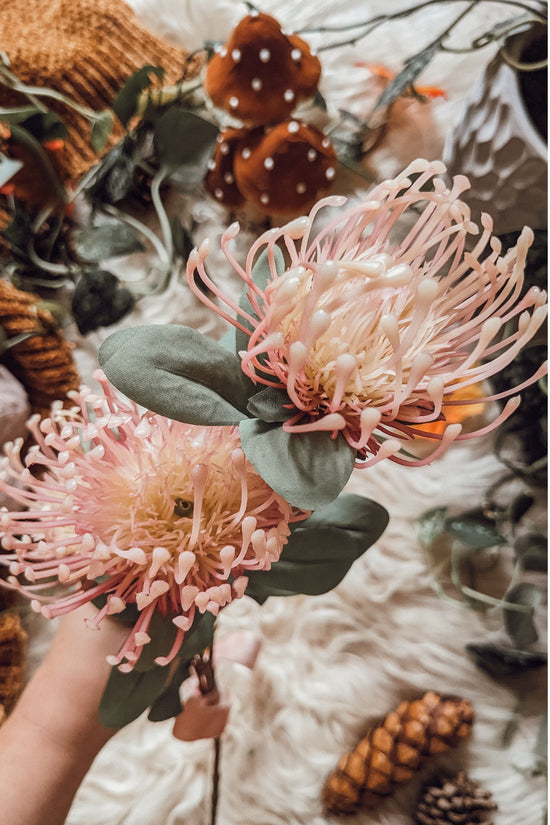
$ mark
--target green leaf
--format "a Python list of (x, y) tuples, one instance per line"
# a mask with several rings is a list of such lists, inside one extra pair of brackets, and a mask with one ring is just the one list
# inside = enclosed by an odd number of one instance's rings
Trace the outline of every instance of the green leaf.
[(279, 389), (271, 387), (265, 387), (264, 389), (252, 396), (249, 400), (247, 410), (253, 416), (259, 418), (263, 421), (269, 423), (283, 422), (295, 414), (296, 410), (284, 389)]
[(207, 165), (212, 153), (212, 147), (219, 133), (216, 126), (193, 112), (174, 107), (167, 110), (155, 124), (154, 143), (158, 161), (160, 165), (171, 172), (170, 183), (186, 194), (193, 193), (202, 182), (207, 170)]
[(518, 537), (514, 543), (514, 551), (516, 559), (520, 562), (523, 569), (541, 572), (546, 572), (548, 568), (548, 541), (547, 537), (533, 533), (526, 533)]
[(445, 531), (445, 527), (447, 511), (447, 507), (437, 507), (422, 514), (418, 519), (416, 525), (417, 534), (421, 542), (428, 547)]
[(350, 477), (355, 461), (356, 453), (340, 434), (334, 440), (326, 432), (314, 432), (295, 434), (285, 432), (281, 427), (267, 424), (257, 419), (242, 420), (239, 426), (243, 450), (257, 471), (272, 488), (294, 506), (313, 510), (331, 503), (342, 490)]
[(197, 331), (186, 327), (173, 325), (153, 325), (122, 330), (109, 337), (102, 345), (99, 352), (99, 360), (109, 380), (123, 393), (146, 408), (172, 419), (200, 425), (235, 425), (246, 416), (246, 407), (253, 385), (240, 369), (240, 359)]
[(74, 233), (75, 251), (82, 260), (89, 262), (99, 262), (109, 258), (126, 255), (144, 251), (144, 247), (131, 229), (121, 221), (110, 221), (110, 222), (80, 230)]
[[(257, 287), (263, 292), (272, 279), (271, 270), (269, 263), (268, 249), (264, 249), (252, 267), (252, 278)], [(239, 303), (239, 307), (245, 312), (253, 317), (257, 317), (248, 297), (249, 288), (245, 285), (242, 292)], [(279, 247), (275, 246), (273, 251), (275, 268), (278, 275), (284, 273), (285, 269), (285, 264), (284, 257)], [(236, 331), (236, 351), (247, 350), (249, 341), (249, 336), (237, 328)], [(252, 332), (253, 328), (248, 322), (241, 318), (241, 323)]]
[(159, 667), (155, 662), (156, 657), (166, 657), (170, 651), (175, 640), (178, 630), (177, 626), (173, 623), (171, 617), (163, 617), (156, 610), (153, 614), (149, 628), (147, 632), (151, 639), (149, 643), (143, 646), (142, 652), (134, 667), (135, 672), (146, 672)]
[(129, 121), (137, 111), (140, 96), (144, 90), (151, 85), (153, 74), (162, 82), (165, 73), (163, 67), (146, 65), (132, 74), (120, 90), (113, 101), (112, 108), (124, 127), (126, 127)]
[(144, 712), (156, 699), (163, 692), (170, 670), (166, 667), (156, 667), (145, 672), (138, 672), (134, 670), (129, 673), (121, 673), (117, 668), (113, 668), (102, 697), (99, 709), (99, 719), (104, 726), (110, 728), (120, 728), (130, 723)]
[[(166, 690), (154, 701), (148, 714), (149, 721), (156, 722), (162, 721), (177, 716), (182, 710), (182, 704), (179, 693), (179, 687), (189, 673), (188, 665), (180, 665), (177, 670), (178, 677), (172, 679)], [(181, 672), (182, 678), (177, 681)]]
[(332, 503), (314, 513), (306, 520), (292, 526), (290, 536), (279, 561), (268, 571), (248, 573), (249, 581), (246, 593), (261, 604), (270, 596), (287, 596), (299, 593), (318, 595), (332, 589), (344, 578), (354, 561), (362, 555), (381, 535), (388, 523), (388, 513), (383, 507), (365, 498), (343, 493)]
[(543, 667), (547, 665), (547, 654), (517, 650), (500, 644), (488, 643), (468, 643), (465, 649), (477, 666), (484, 670), (497, 680), (503, 678), (532, 669)]
[(4, 186), (23, 166), (23, 162), (5, 157), (0, 161), (0, 187)]
[(541, 593), (535, 585), (527, 582), (521, 582), (513, 587), (506, 593), (505, 601), (514, 604), (526, 606), (532, 608), (527, 612), (503, 608), (503, 618), (506, 631), (516, 646), (521, 649), (526, 647), (538, 640), (538, 634), (533, 621), (534, 609), (541, 602)]
[(105, 147), (112, 132), (114, 120), (112, 112), (109, 110), (105, 110), (94, 120), (91, 131), (90, 141), (93, 148), (99, 154)]
[(462, 542), (478, 549), (486, 548), (504, 544), (506, 540), (496, 529), (495, 521), (487, 517), (480, 508), (459, 514), (461, 515), (446, 519), (445, 524), (445, 530), (453, 536)]

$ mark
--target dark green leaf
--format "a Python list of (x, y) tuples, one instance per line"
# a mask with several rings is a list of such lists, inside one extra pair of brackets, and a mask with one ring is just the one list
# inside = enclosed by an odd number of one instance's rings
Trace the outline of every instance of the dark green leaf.
[(181, 680), (177, 682), (172, 679), (169, 686), (155, 701), (152, 705), (148, 715), (149, 721), (156, 722), (162, 721), (177, 716), (182, 710), (182, 705), (179, 693), (179, 686), (189, 673), (188, 667), (186, 666), (183, 672), (178, 667), (177, 673), (181, 672), (182, 676)]
[[(268, 249), (264, 249), (253, 266), (252, 271), (252, 278), (257, 287), (263, 292), (272, 279), (271, 270), (269, 263)], [(253, 317), (257, 317), (248, 297), (248, 288), (245, 284), (239, 303), (239, 307), (245, 312)], [(279, 247), (275, 246), (273, 250), (275, 269), (278, 275), (282, 274), (285, 270), (285, 264), (283, 255)], [(236, 351), (247, 350), (249, 341), (249, 335), (236, 328)], [(240, 319), (243, 326), (252, 331), (253, 327), (244, 319)]]
[(127, 289), (121, 286), (117, 277), (112, 272), (97, 269), (84, 271), (78, 281), (74, 290), (71, 305), (71, 311), (80, 333), (84, 335), (101, 326), (109, 326), (122, 318), (133, 308), (135, 301), (133, 294)]
[(290, 400), (285, 390), (271, 387), (266, 387), (249, 398), (247, 409), (249, 413), (267, 423), (283, 422), (296, 413), (296, 409)]
[(92, 262), (99, 262), (109, 258), (126, 255), (144, 251), (144, 247), (131, 229), (121, 221), (112, 221), (99, 225), (83, 229), (74, 233), (75, 251), (82, 260)]
[(356, 454), (340, 434), (333, 440), (328, 433), (320, 432), (293, 434), (285, 432), (282, 427), (267, 424), (257, 419), (242, 420), (239, 427), (244, 452), (257, 471), (271, 487), (294, 506), (313, 510), (331, 503), (343, 489), (353, 470)]
[(430, 45), (418, 53), (407, 60), (404, 67), (393, 79), (388, 85), (377, 101), (374, 110), (390, 105), (399, 97), (410, 88), (418, 76), (433, 58), (440, 48), (439, 41)]
[(540, 572), (546, 572), (548, 567), (548, 542), (547, 537), (533, 533), (527, 533), (520, 536), (514, 541), (514, 548), (515, 556), (525, 570), (532, 570)]
[(292, 526), (292, 533), (319, 527), (335, 527), (354, 535), (364, 549), (371, 546), (382, 535), (388, 523), (389, 515), (386, 509), (377, 503), (365, 497), (343, 492), (334, 501), (311, 514), (309, 518)]
[(2, 234), (3, 239), (10, 245), (22, 252), (25, 253), (33, 236), (31, 218), (22, 206), (16, 204), (16, 209), (12, 219)]
[(104, 156), (91, 183), (85, 190), (86, 197), (91, 201), (101, 204), (110, 203), (114, 204), (125, 198), (132, 189), (134, 181), (136, 144), (132, 135), (128, 135)]
[(184, 193), (193, 193), (201, 183), (206, 173), (207, 165), (212, 153), (212, 147), (219, 132), (216, 126), (193, 112), (174, 107), (167, 110), (159, 119), (155, 125), (154, 142), (158, 161), (162, 167), (170, 171), (170, 182)]
[(158, 66), (146, 65), (132, 74), (120, 90), (113, 101), (112, 108), (122, 124), (126, 127), (129, 121), (137, 111), (140, 96), (145, 89), (149, 87), (152, 81), (152, 75), (154, 75), (162, 82), (164, 75), (164, 69)]
[(111, 110), (105, 110), (94, 120), (91, 131), (90, 141), (93, 148), (99, 154), (105, 147), (112, 132), (114, 119)]
[(169, 653), (175, 640), (178, 630), (177, 626), (172, 622), (171, 617), (163, 617), (156, 610), (153, 614), (149, 628), (147, 632), (151, 639), (149, 643), (143, 646), (142, 652), (134, 667), (135, 672), (146, 672), (158, 667), (154, 660), (158, 657), (166, 657)]
[(4, 186), (23, 166), (23, 162), (7, 158), (3, 158), (0, 163), (0, 187)]
[(19, 125), (32, 135), (41, 145), (57, 139), (65, 140), (68, 136), (68, 132), (67, 128), (57, 115), (51, 111), (46, 112), (35, 112), (31, 116), (20, 122)]
[(109, 380), (128, 397), (151, 410), (173, 419), (199, 425), (228, 425), (237, 423), (246, 416), (246, 405), (253, 386), (241, 370), (239, 359), (197, 331), (183, 326), (153, 325), (122, 330), (109, 337), (102, 345), (99, 352), (99, 360)]
[(541, 601), (541, 593), (535, 585), (527, 582), (521, 582), (509, 590), (504, 599), (513, 604), (521, 605), (532, 608), (527, 612), (503, 608), (504, 623), (506, 631), (516, 646), (521, 649), (537, 641), (538, 635), (533, 621), (534, 609)]
[(324, 112), (327, 112), (327, 104), (325, 99), (323, 95), (317, 89), (313, 100), (313, 104), (319, 108)]
[(491, 547), (505, 543), (505, 538), (497, 532), (495, 521), (487, 517), (481, 509), (475, 509), (461, 514), (458, 516), (446, 519), (445, 524), (445, 530), (460, 541), (473, 547), (479, 549)]
[(503, 645), (490, 643), (470, 643), (466, 645), (466, 650), (477, 666), (483, 669), (496, 679), (502, 678), (531, 669), (543, 667), (547, 664), (547, 654), (517, 650)]
[(113, 668), (102, 697), (99, 709), (99, 719), (104, 726), (110, 728), (120, 728), (130, 723), (139, 716), (150, 706), (163, 691), (169, 674), (168, 667), (156, 667), (146, 672), (131, 671), (130, 673), (121, 673), (117, 668)]
[(445, 527), (447, 511), (447, 507), (438, 507), (424, 513), (418, 518), (416, 526), (417, 534), (421, 542), (428, 547), (445, 531)]

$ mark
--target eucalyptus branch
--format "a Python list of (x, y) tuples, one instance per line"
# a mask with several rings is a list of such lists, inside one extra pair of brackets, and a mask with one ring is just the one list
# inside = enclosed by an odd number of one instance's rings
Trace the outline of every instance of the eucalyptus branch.
[(27, 253), (29, 258), (33, 264), (42, 270), (56, 275), (71, 276), (75, 268), (73, 267), (62, 264), (57, 264), (43, 259), (39, 256), (34, 247), (34, 238), (32, 238), (27, 249)]
[(142, 116), (151, 104), (159, 107), (179, 101), (183, 98), (193, 93), (202, 87), (202, 83), (194, 78), (174, 85), (152, 89), (148, 89), (141, 93), (138, 99), (136, 111), (137, 115)]
[(166, 169), (161, 168), (154, 176), (151, 183), (151, 198), (159, 221), (167, 257), (170, 264), (173, 258), (173, 245), (172, 232), (169, 219), (160, 196), (160, 188), (168, 173)]
[(113, 205), (105, 204), (102, 207), (102, 211), (111, 216), (116, 218), (136, 230), (146, 238), (154, 248), (162, 264), (169, 267), (170, 263), (170, 258), (167, 253), (166, 249), (162, 243), (152, 230), (143, 223), (135, 218), (123, 212)]
[[(450, 3), (463, 2), (463, 0), (424, 0), (426, 1), (391, 14), (379, 15), (361, 21), (342, 25), (309, 27), (301, 30), (297, 34), (304, 35), (323, 33), (327, 34), (353, 31), (358, 29), (362, 30), (347, 38), (330, 44), (320, 46), (317, 51), (326, 51), (346, 45), (354, 45), (369, 35), (377, 28), (386, 23), (406, 18), (427, 7)], [(473, 4), (464, 13), (468, 13), (474, 6), (478, 6), (481, 2), (496, 3), (521, 9), (529, 14), (531, 19), (546, 23), (548, 18), (542, 11), (518, 0), (473, 0)], [(462, 18), (462, 13), (440, 37), (446, 37)], [(466, 50), (470, 51), (483, 47), (479, 45)], [(492, 40), (488, 41), (482, 45), (486, 45)]]
[(71, 98), (61, 93), (46, 87), (41, 87), (29, 86), (23, 83), (2, 63), (0, 66), (0, 82), (12, 89), (26, 96), (41, 112), (45, 113), (49, 111), (39, 98), (43, 98), (52, 99), (62, 103), (92, 122), (99, 119), (103, 115), (89, 108), (79, 104)]

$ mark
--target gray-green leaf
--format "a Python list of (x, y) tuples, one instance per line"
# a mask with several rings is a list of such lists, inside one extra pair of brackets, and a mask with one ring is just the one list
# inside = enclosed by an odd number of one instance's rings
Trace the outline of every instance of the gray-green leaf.
[(324, 432), (293, 434), (285, 432), (280, 426), (267, 424), (257, 419), (242, 420), (239, 428), (244, 452), (257, 471), (271, 487), (294, 506), (313, 510), (326, 505), (333, 501), (343, 489), (352, 472), (356, 454), (340, 434), (335, 440)]
[(144, 247), (131, 229), (125, 224), (120, 221), (111, 221), (100, 225), (87, 228), (75, 232), (74, 237), (76, 253), (82, 260), (90, 262), (99, 262), (109, 258), (131, 254), (144, 251)]
[(169, 667), (162, 668), (158, 666), (145, 672), (132, 671), (128, 673), (121, 673), (117, 668), (113, 668), (102, 697), (99, 709), (99, 719), (104, 726), (110, 728), (120, 728), (130, 723), (144, 712), (156, 699), (163, 691), (169, 675)]
[(167, 110), (159, 119), (155, 126), (154, 144), (160, 165), (171, 172), (170, 182), (183, 193), (193, 193), (201, 183), (206, 173), (207, 167), (218, 132), (217, 126), (192, 112), (174, 107)]
[(105, 110), (94, 120), (91, 131), (90, 141), (93, 148), (97, 153), (101, 152), (105, 147), (112, 132), (114, 119), (111, 110)]
[(538, 639), (538, 634), (533, 621), (535, 607), (541, 602), (541, 593), (535, 585), (527, 582), (521, 582), (513, 587), (506, 593), (505, 600), (513, 604), (521, 605), (532, 608), (528, 611), (521, 611), (503, 608), (503, 616), (505, 629), (517, 648), (526, 648)]
[(494, 520), (487, 517), (480, 508), (472, 511), (465, 512), (457, 516), (446, 519), (445, 524), (445, 530), (453, 536), (462, 542), (478, 549), (486, 548), (504, 544), (506, 540), (503, 536), (498, 533)]
[(157, 66), (146, 65), (141, 68), (132, 74), (120, 90), (113, 101), (112, 108), (122, 124), (126, 127), (129, 121), (137, 112), (140, 95), (151, 84), (152, 80), (151, 75), (155, 75), (161, 82), (164, 76), (164, 68)]
[(102, 345), (99, 352), (99, 360), (109, 380), (123, 393), (146, 408), (170, 418), (196, 425), (234, 425), (246, 417), (248, 398), (255, 388), (242, 371), (237, 357), (197, 331), (187, 327), (171, 325), (153, 325), (122, 330), (109, 337)]
[(295, 414), (296, 410), (289, 398), (285, 390), (272, 387), (263, 387), (265, 388), (250, 397), (248, 404), (248, 411), (251, 415), (260, 419), (265, 422), (270, 423), (283, 422)]

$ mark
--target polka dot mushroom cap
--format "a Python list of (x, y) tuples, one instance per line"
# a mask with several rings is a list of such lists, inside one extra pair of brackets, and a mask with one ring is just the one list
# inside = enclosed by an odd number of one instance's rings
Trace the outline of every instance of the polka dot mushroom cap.
[(213, 57), (207, 66), (204, 87), (213, 103), (246, 123), (260, 125), (275, 123), (287, 119), (298, 103), (314, 95), (317, 89), (321, 73), (321, 64), (306, 42), (296, 35), (285, 34), (276, 19), (264, 13), (252, 12), (237, 25), (227, 43)]
[(235, 129), (221, 134), (222, 139), (215, 157), (217, 162), (206, 181), (207, 187), (218, 201), (228, 207), (235, 205), (235, 189), (248, 202), (267, 214), (294, 215), (307, 210), (331, 185), (336, 174), (337, 157), (331, 142), (325, 135), (313, 126), (291, 119), (270, 127), (258, 127), (240, 135)]

